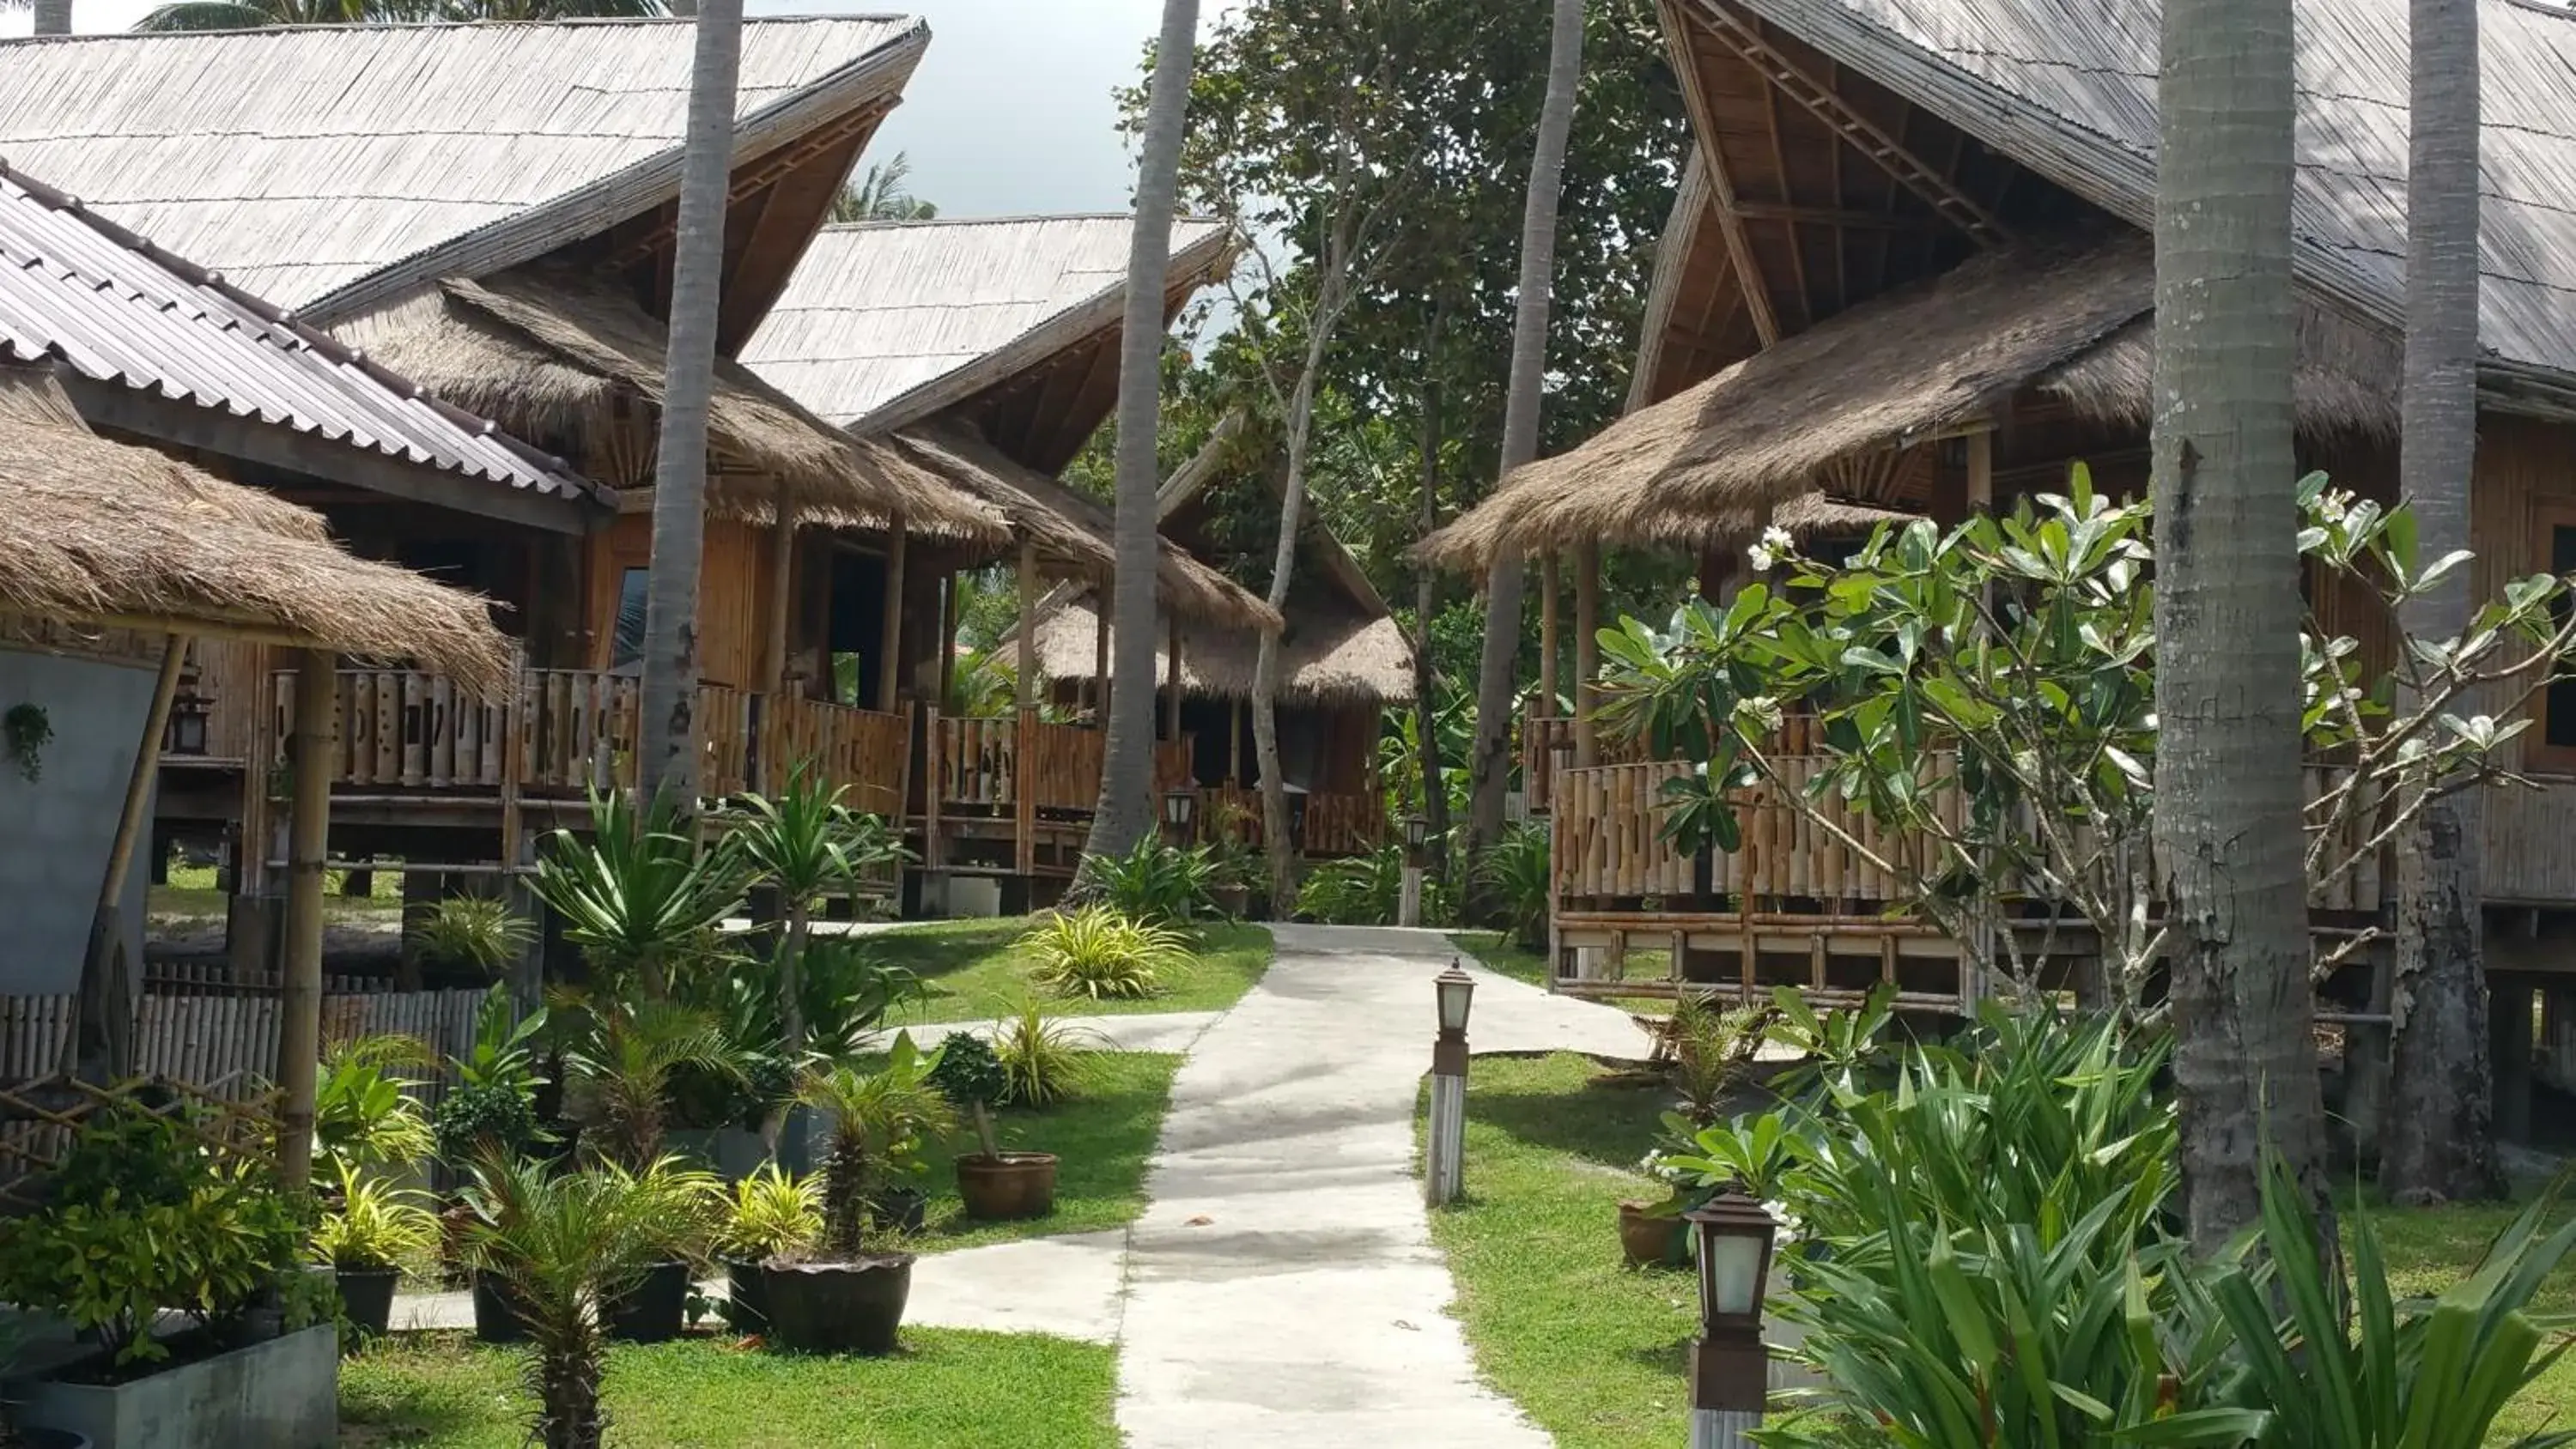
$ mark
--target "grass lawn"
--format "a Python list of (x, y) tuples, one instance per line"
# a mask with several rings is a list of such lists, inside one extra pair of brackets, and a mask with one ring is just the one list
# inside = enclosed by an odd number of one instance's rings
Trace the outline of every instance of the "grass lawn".
[[(1458, 1310), (1484, 1376), (1568, 1449), (1662, 1449), (1687, 1439), (1684, 1354), (1695, 1325), (1695, 1288), (1686, 1273), (1625, 1269), (1615, 1231), (1615, 1203), (1659, 1193), (1630, 1169), (1658, 1137), (1659, 1093), (1590, 1085), (1601, 1069), (1584, 1059), (1562, 1053), (1542, 1059), (1479, 1058), (1469, 1082), (1466, 1199), (1430, 1221), (1459, 1286)], [(2415, 1210), (2371, 1208), (2400, 1294), (2434, 1295), (2466, 1275), (2516, 1209), (2498, 1206)], [(2543, 1428), (2576, 1428), (2576, 1355), (2535, 1381), (2500, 1419), (2489, 1442), (2504, 1445)], [(2576, 1313), (2576, 1266), (2562, 1267), (2534, 1306), (2543, 1313)]]
[[(869, 939), (883, 957), (919, 973), (928, 991), (925, 998), (906, 1007), (894, 1020), (916, 1022), (988, 1019), (1012, 1011), (1033, 993), (1027, 979), (1030, 960), (1015, 944), (1028, 927), (1025, 917), (932, 923), (884, 933)], [(1273, 946), (1268, 930), (1256, 925), (1221, 923), (1200, 926), (1191, 969), (1157, 996), (1135, 1000), (1094, 1001), (1087, 998), (1044, 998), (1048, 1011), (1062, 1015), (1100, 1015), (1224, 1010), (1241, 998), (1269, 967)]]
[(1665, 1449), (1688, 1440), (1684, 1355), (1696, 1322), (1696, 1288), (1688, 1273), (1624, 1267), (1616, 1227), (1617, 1201), (1661, 1194), (1631, 1168), (1655, 1143), (1665, 1094), (1631, 1087), (1592, 1087), (1602, 1069), (1587, 1059), (1562, 1053), (1539, 1059), (1480, 1058), (1473, 1067), (1467, 1105), (1466, 1198), (1431, 1218), (1432, 1233), (1458, 1282), (1458, 1310), (1484, 1376), (1567, 1449)]
[[(1114, 1426), (1115, 1354), (1109, 1347), (1040, 1336), (906, 1328), (901, 1352), (886, 1359), (789, 1357), (705, 1339), (612, 1349), (606, 1380), (607, 1445), (620, 1449), (800, 1449), (823, 1444), (856, 1449), (1091, 1449), (1113, 1449), (1120, 1439)], [(519, 1382), (528, 1357), (520, 1350), (474, 1346), (464, 1335), (444, 1334), (390, 1340), (343, 1360), (340, 1381), (342, 1445), (434, 1449), (521, 1449), (532, 1401)]]
[[(1504, 933), (1460, 930), (1449, 933), (1453, 944), (1491, 971), (1543, 989), (1549, 986), (1545, 953), (1524, 948)], [(1669, 974), (1669, 950), (1632, 950), (1627, 957), (1627, 972), (1633, 978), (1660, 979)], [(1668, 1016), (1674, 1008), (1671, 999), (1658, 997), (1610, 997), (1604, 1004), (1641, 1015)]]
[[(175, 864), (169, 869), (167, 884), (148, 887), (147, 915), (154, 920), (224, 920), (227, 898), (217, 887), (214, 867)], [(372, 896), (353, 898), (341, 895), (344, 871), (326, 871), (325, 920), (340, 922), (389, 921), (399, 916), (402, 906), (401, 876), (391, 873), (379, 873), (372, 879)]]
[(995, 1133), (1004, 1150), (1052, 1151), (1060, 1158), (1055, 1210), (1046, 1219), (990, 1224), (965, 1220), (950, 1165), (956, 1154), (980, 1151), (971, 1127), (931, 1149), (927, 1182), (937, 1189), (930, 1205), (928, 1231), (908, 1244), (917, 1251), (936, 1252), (1003, 1241), (1116, 1228), (1136, 1220), (1144, 1204), (1143, 1178), (1168, 1106), (1173, 1076), (1182, 1060), (1177, 1054), (1102, 1052), (1088, 1054), (1094, 1078), (1080, 1097), (1039, 1110), (1011, 1108), (995, 1114)]

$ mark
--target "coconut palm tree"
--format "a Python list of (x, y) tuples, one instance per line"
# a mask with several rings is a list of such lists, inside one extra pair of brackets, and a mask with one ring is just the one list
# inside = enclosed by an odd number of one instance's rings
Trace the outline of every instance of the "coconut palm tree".
[(857, 185), (846, 188), (834, 198), (829, 218), (832, 223), (842, 223), (931, 220), (939, 214), (936, 205), (916, 197), (909, 189), (910, 166), (907, 153), (899, 151), (886, 162), (871, 164)]
[(1129, 256), (1116, 413), (1115, 572), (1110, 614), (1114, 653), (1109, 719), (1099, 798), (1084, 860), (1122, 857), (1156, 824), (1152, 774), (1155, 680), (1158, 451), (1165, 285), (1192, 66), (1195, 60), (1196, 0), (1166, 0), (1139, 154), (1135, 213)]
[(703, 537), (707, 440), (724, 258), (724, 212), (731, 167), (743, 0), (707, 0), (699, 9), (680, 189), (669, 323), (668, 358), (655, 479), (645, 647), (641, 676), (639, 780), (645, 798), (667, 797), (693, 811), (697, 790), (697, 612)]
[(2323, 1136), (2313, 1036), (2302, 834), (2298, 578), (2291, 380), (2294, 357), (2291, 238), (2295, 103), (2292, 0), (2166, 0), (2162, 13), (2161, 136), (2156, 218), (2155, 622), (2159, 648), (2154, 697), (2162, 728), (2156, 761), (2156, 850), (2169, 873), (2174, 1059), (2187, 1216), (2193, 1244), (2213, 1253), (2259, 1215), (2263, 1148), (2281, 1151), (2310, 1190), (2323, 1186), (2317, 1147)]
[(33, 12), (32, 34), (37, 36), (66, 35), (71, 33), (72, 0), (0, 0), (0, 15), (24, 8)]
[[(2418, 519), (2420, 557), (2428, 562), (2468, 548), (2475, 447), (2479, 293), (2480, 67), (2476, 0), (2411, 0), (2412, 59), (2407, 288), (2400, 487)], [(2502, 1189), (2494, 1155), (2488, 995), (2483, 972), (2479, 870), (2482, 836), (2481, 792), (2467, 788), (2430, 799), (2400, 840), (2395, 957), (2388, 1001), (2394, 1020), (2389, 1101), (2382, 1142), (2382, 1187), (2398, 1202), (2488, 1197)], [(2467, 630), (2471, 611), (2470, 570), (2459, 569), (2401, 607), (2401, 624), (2408, 638), (2449, 639)]]
[[(1500, 466), (1504, 475), (1536, 458), (1562, 174), (1580, 73), (1584, 17), (1582, 0), (1554, 0), (1548, 77), (1534, 159), (1526, 188), (1515, 323)], [(1471, 793), (1468, 844), (1471, 865), (1502, 841), (1516, 659), (1521, 645), (1523, 565), (1516, 555), (1495, 562), (1487, 578), (1485, 628), (1479, 662), (1476, 735), (1470, 763)]]

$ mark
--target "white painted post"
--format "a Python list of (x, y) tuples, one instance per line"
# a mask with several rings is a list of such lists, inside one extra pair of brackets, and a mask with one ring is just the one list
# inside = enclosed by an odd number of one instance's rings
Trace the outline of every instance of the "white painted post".
[(1434, 1208), (1453, 1202), (1461, 1193), (1463, 1181), (1464, 1097), (1469, 1057), (1466, 1029), (1473, 993), (1473, 981), (1454, 961), (1434, 982), (1439, 1028), (1430, 1075), (1430, 1109), (1425, 1171), (1425, 1201)]
[(1422, 925), (1422, 906), (1424, 875), (1422, 867), (1409, 856), (1401, 872), (1398, 926), (1416, 929)]
[(1760, 1411), (1694, 1408), (1691, 1414), (1689, 1449), (1751, 1449), (1753, 1442), (1750, 1433), (1761, 1426), (1764, 1416)]

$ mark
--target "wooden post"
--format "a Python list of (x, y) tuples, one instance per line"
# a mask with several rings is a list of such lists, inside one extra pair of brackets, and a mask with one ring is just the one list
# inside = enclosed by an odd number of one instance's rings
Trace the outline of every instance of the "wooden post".
[(1589, 767), (1598, 764), (1597, 733), (1592, 717), (1595, 701), (1594, 683), (1598, 672), (1599, 544), (1588, 540), (1577, 543), (1574, 562), (1576, 596), (1574, 626), (1575, 631), (1576, 712), (1575, 716), (1576, 766)]
[(1970, 509), (1980, 512), (1991, 511), (1993, 504), (1993, 432), (1982, 430), (1968, 435), (1966, 439), (1967, 465), (1967, 497)]
[(1109, 589), (1095, 590), (1095, 650), (1092, 697), (1096, 711), (1095, 721), (1105, 730), (1108, 718), (1112, 664), (1110, 645)]
[(899, 518), (893, 525), (885, 562), (884, 603), (880, 645), (881, 655), (877, 709), (885, 713), (894, 713), (898, 696), (898, 673), (901, 639), (900, 619), (907, 558), (907, 531)]
[(320, 1024), (324, 875), (329, 819), (330, 760), (336, 717), (336, 657), (328, 650), (306, 649), (298, 653), (293, 732), (290, 751), (293, 772), (283, 979), (276, 1079), (285, 1097), (278, 1150), (280, 1180), (290, 1190), (301, 1189), (309, 1179), (313, 1139)]
[(943, 591), (937, 706), (942, 713), (952, 709), (956, 642), (959, 623), (961, 576), (953, 569), (947, 574)]
[(1014, 749), (1014, 805), (1017, 873), (1025, 878), (1033, 874), (1035, 861), (1033, 777), (1033, 749), (1039, 690), (1037, 677), (1034, 632), (1037, 577), (1034, 539), (1023, 538), (1018, 554), (1017, 677), (1017, 725)]
[(1242, 783), (1242, 739), (1244, 702), (1239, 696), (1229, 700), (1229, 751), (1228, 784), (1239, 788)]
[(1168, 619), (1167, 634), (1167, 662), (1168, 684), (1166, 740), (1175, 744), (1181, 739), (1181, 711), (1183, 696), (1183, 650), (1180, 624), (1176, 614)]
[(169, 634), (138, 745), (100, 890), (79, 986), (77, 1026), (64, 1042), (68, 1068), (93, 1080), (118, 1081), (132, 1073), (130, 963), (140, 956), (127, 948), (120, 908), (137, 840), (149, 827), (148, 812), (158, 768), (162, 741), (189, 643), (187, 635)]
[(1539, 701), (1532, 718), (1553, 718), (1556, 712), (1558, 695), (1558, 611), (1560, 587), (1558, 557), (1551, 549), (1541, 556), (1541, 657), (1539, 669)]

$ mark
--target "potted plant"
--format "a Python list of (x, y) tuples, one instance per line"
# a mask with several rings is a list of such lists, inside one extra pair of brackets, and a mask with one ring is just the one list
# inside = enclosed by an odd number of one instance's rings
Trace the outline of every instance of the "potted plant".
[(979, 1038), (961, 1035), (945, 1043), (932, 1079), (949, 1101), (965, 1108), (971, 1115), (981, 1152), (958, 1156), (954, 1163), (960, 1195), (967, 1217), (985, 1222), (1041, 1217), (1052, 1210), (1059, 1161), (1053, 1154), (1001, 1151), (993, 1129), (990, 1110), (1010, 1099), (1013, 1081), (993, 1047)]
[(761, 1332), (769, 1322), (764, 1263), (773, 1258), (794, 1257), (811, 1251), (821, 1240), (823, 1225), (820, 1181), (812, 1176), (796, 1177), (772, 1163), (737, 1181), (715, 1246), (728, 1274), (729, 1321), (738, 1332)]
[(519, 1317), (519, 1334), (537, 1350), (530, 1381), (539, 1394), (530, 1440), (555, 1449), (601, 1443), (600, 1392), (606, 1364), (608, 1302), (634, 1286), (663, 1250), (658, 1219), (673, 1209), (668, 1183), (651, 1175), (595, 1170), (556, 1175), (547, 1165), (493, 1155), (477, 1160), (469, 1195), (478, 1215), (468, 1242), (471, 1259), (498, 1284)]
[(647, 1343), (666, 1342), (678, 1338), (686, 1327), (688, 1301), (700, 1265), (705, 1259), (722, 1209), (723, 1189), (719, 1178), (669, 1155), (632, 1174), (612, 1161), (596, 1170), (618, 1181), (623, 1192), (655, 1207), (640, 1229), (656, 1256), (630, 1283), (604, 1296), (607, 1333), (614, 1340)]
[(1654, 1201), (1628, 1199), (1618, 1202), (1618, 1229), (1624, 1260), (1629, 1267), (1672, 1267), (1687, 1261), (1688, 1245), (1681, 1214), (1707, 1195), (1692, 1192), (1688, 1175), (1669, 1165), (1661, 1149), (1648, 1154), (1637, 1170), (1669, 1188), (1665, 1198)]
[[(504, 987), (496, 985), (487, 992), (477, 1012), (475, 1040), (465, 1055), (447, 1059), (457, 1084), (441, 1098), (430, 1119), (433, 1151), (457, 1183), (469, 1180), (472, 1163), (489, 1151), (513, 1158), (533, 1151), (549, 1139), (535, 1101), (544, 1079), (537, 1066), (536, 1046), (546, 1026), (546, 1013), (541, 1009), (520, 1018)], [(474, 1215), (459, 1197), (440, 1213), (442, 1265), (451, 1286), (464, 1286), (463, 1241)]]
[(953, 1129), (955, 1114), (928, 1078), (940, 1054), (922, 1054), (907, 1033), (899, 1033), (883, 1069), (866, 1073), (842, 1061), (810, 1071), (800, 1094), (803, 1103), (831, 1119), (823, 1165), (823, 1241), (812, 1253), (775, 1257), (765, 1266), (771, 1342), (797, 1351), (883, 1353), (893, 1350), (908, 1295), (913, 1254), (879, 1250), (872, 1201), (883, 1167), (929, 1135)]
[(344, 1164), (339, 1167), (338, 1203), (323, 1213), (312, 1238), (317, 1256), (332, 1270), (343, 1317), (360, 1333), (378, 1336), (390, 1331), (393, 1302), (405, 1261), (427, 1256), (438, 1244), (438, 1222), (418, 1193), (359, 1173)]

